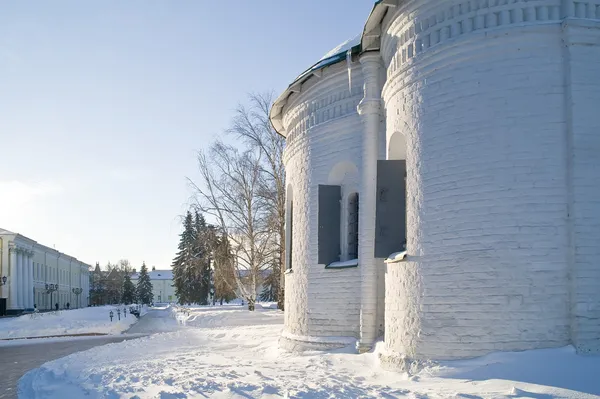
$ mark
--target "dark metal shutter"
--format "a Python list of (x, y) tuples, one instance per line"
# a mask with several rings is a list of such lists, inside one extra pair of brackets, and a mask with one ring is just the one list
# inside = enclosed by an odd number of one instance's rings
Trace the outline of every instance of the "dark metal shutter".
[(319, 228), (318, 233), (318, 263), (327, 265), (340, 260), (340, 216), (341, 186), (319, 185), (318, 224)]
[(406, 240), (406, 184), (405, 180), (406, 172), (406, 160), (378, 160), (377, 183), (376, 221), (375, 246), (375, 258), (384, 258), (395, 252), (401, 251)]

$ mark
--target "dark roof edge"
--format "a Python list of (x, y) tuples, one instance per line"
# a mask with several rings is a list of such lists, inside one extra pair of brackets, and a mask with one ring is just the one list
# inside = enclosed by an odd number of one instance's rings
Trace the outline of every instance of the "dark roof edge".
[[(300, 74), (284, 91), (274, 102), (269, 113), (269, 119), (272, 127), (277, 133), (285, 137), (283, 133), (283, 126), (281, 122), (281, 113), (288, 99), (292, 92), (292, 87), (305, 82), (314, 72), (329, 66), (340, 62), (346, 59), (347, 49), (317, 62)], [(374, 4), (365, 24), (362, 32), (360, 43), (351, 48), (352, 55), (359, 54), (368, 51), (380, 50), (377, 48), (371, 48), (368, 46), (364, 47), (365, 37), (372, 30), (368, 29), (379, 24), (380, 24), (388, 10), (381, 10), (382, 6), (395, 4), (397, 0), (377, 0)]]

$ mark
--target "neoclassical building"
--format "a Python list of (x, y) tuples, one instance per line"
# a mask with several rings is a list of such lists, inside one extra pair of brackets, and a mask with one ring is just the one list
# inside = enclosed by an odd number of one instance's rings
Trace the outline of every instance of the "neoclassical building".
[(33, 310), (35, 304), (39, 310), (51, 309), (58, 303), (60, 309), (64, 309), (68, 303), (70, 308), (87, 307), (89, 296), (89, 265), (80, 261), (73, 257), (43, 245), (23, 235), (0, 228), (0, 279), (6, 278), (6, 284), (0, 286), (1, 298), (5, 299), (8, 313), (13, 314)]
[(287, 257), (285, 326), (280, 345), (292, 349), (332, 348), (357, 340), (359, 351), (369, 350), (381, 336), (386, 344), (380, 360), (389, 368), (405, 369), (426, 359), (452, 359), (472, 357), (492, 352), (574, 345), (580, 353), (600, 351), (600, 117), (600, 0), (383, 0), (376, 2), (359, 38), (338, 47), (294, 80), (271, 108), (271, 121), (275, 129), (288, 140), (284, 156), (287, 181)]

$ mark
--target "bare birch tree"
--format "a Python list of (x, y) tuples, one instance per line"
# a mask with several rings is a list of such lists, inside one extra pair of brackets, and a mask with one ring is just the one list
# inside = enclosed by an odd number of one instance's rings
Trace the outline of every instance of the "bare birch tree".
[(196, 192), (197, 206), (205, 213), (214, 217), (219, 234), (229, 241), (233, 256), (228, 259), (234, 272), (236, 287), (232, 287), (238, 295), (247, 301), (249, 310), (254, 310), (258, 290), (261, 285), (264, 272), (268, 267), (272, 254), (272, 230), (268, 222), (268, 208), (263, 197), (260, 193), (262, 183), (261, 178), (262, 153), (250, 149), (242, 151), (218, 141), (206, 152), (201, 151), (198, 155), (200, 178), (199, 184), (191, 183)]
[(278, 308), (284, 310), (285, 234), (285, 172), (282, 158), (286, 140), (274, 130), (269, 119), (269, 111), (273, 101), (273, 93), (249, 94), (249, 103), (247, 107), (239, 104), (234, 117), (232, 126), (227, 132), (242, 139), (252, 149), (261, 153), (260, 166), (260, 188), (258, 192), (268, 211), (268, 225), (275, 233), (272, 242), (275, 247), (277, 262), (272, 262), (275, 266), (272, 271), (279, 274), (279, 281), (277, 292)]

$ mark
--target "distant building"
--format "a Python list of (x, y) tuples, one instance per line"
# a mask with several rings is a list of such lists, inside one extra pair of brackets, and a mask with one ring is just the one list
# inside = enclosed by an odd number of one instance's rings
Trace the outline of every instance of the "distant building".
[[(173, 282), (173, 270), (157, 270), (153, 267), (151, 271), (148, 272), (153, 288), (153, 301), (156, 303), (172, 303), (177, 302), (175, 294), (175, 288)], [(131, 275), (131, 279), (136, 287), (139, 279), (139, 273), (135, 272)]]
[(78, 260), (74, 257), (60, 252), (55, 249), (43, 245), (34, 240), (20, 234), (0, 228), (0, 282), (6, 277), (6, 284), (0, 286), (0, 310), (4, 305), (10, 315), (33, 309), (35, 304), (39, 310), (54, 308), (57, 303), (60, 309), (66, 308), (68, 303), (70, 308), (84, 307), (88, 305), (89, 293), (89, 265)]

